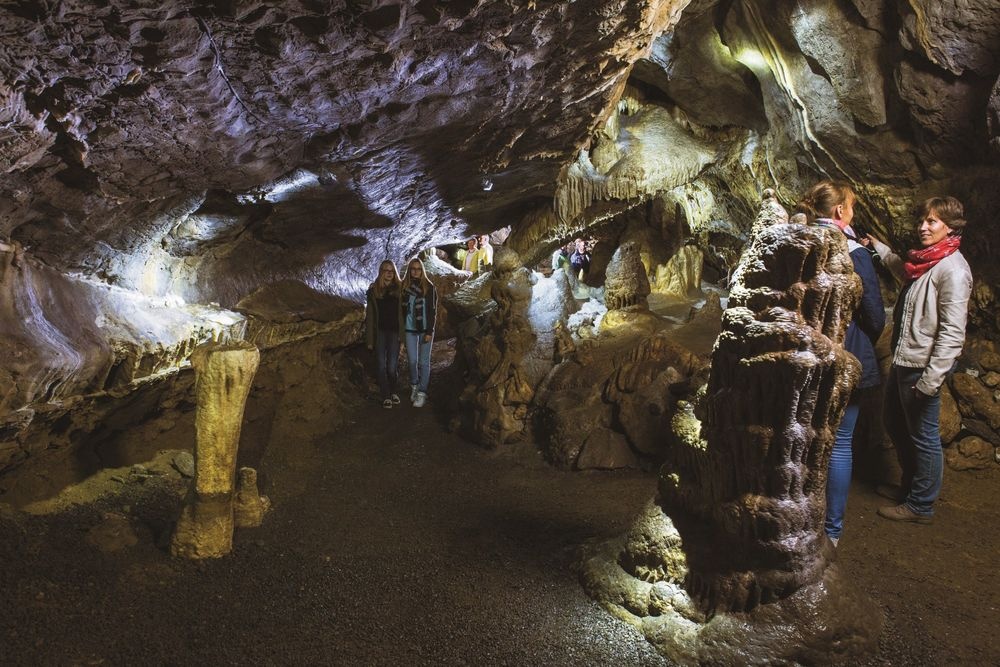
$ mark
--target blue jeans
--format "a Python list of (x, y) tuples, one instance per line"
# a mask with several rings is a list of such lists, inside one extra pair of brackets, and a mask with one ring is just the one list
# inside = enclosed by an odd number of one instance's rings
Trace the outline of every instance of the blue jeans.
[(902, 471), (901, 489), (907, 493), (905, 505), (916, 514), (930, 517), (933, 513), (933, 504), (939, 496), (942, 484), (943, 466), (943, 455), (940, 437), (939, 421), (941, 400), (939, 396), (925, 397), (917, 394), (913, 388), (923, 373), (922, 369), (893, 366), (887, 384), (884, 409), (884, 419), (886, 430), (893, 442)]
[(399, 331), (385, 331), (380, 329), (376, 333), (375, 349), (378, 385), (382, 399), (388, 399), (395, 388), (397, 383), (399, 351)]
[(852, 444), (854, 432), (860, 410), (860, 403), (849, 403), (837, 431), (829, 463), (827, 487), (827, 505), (825, 523), (825, 532), (830, 538), (840, 539), (852, 472)]
[(424, 342), (424, 333), (415, 333), (407, 331), (405, 335), (405, 344), (409, 366), (410, 384), (417, 385), (420, 392), (426, 393), (429, 383), (431, 350), (433, 341)]

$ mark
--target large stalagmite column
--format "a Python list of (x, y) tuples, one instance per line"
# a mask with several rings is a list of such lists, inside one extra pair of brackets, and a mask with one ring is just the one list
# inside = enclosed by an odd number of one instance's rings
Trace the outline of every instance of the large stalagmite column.
[(672, 437), (659, 478), (659, 495), (626, 536), (586, 550), (580, 572), (588, 592), (622, 617), (635, 623), (664, 654), (680, 664), (827, 664), (869, 652), (876, 646), (881, 624), (880, 609), (845, 578), (835, 563), (835, 552), (823, 533), (827, 468), (834, 437), (859, 371), (858, 362), (843, 349), (845, 330), (861, 292), (842, 234), (782, 221), (787, 218), (778, 204), (766, 198), (751, 240), (733, 277), (729, 301), (712, 356), (709, 384), (679, 403), (671, 424)]
[(197, 347), (191, 358), (196, 375), (196, 443), (195, 454), (196, 468), (194, 489), (176, 527), (171, 547), (172, 555), (190, 558), (210, 558), (223, 556), (231, 552), (234, 523), (235, 472), (237, 452), (246, 399), (259, 363), (259, 351), (252, 343), (238, 342), (228, 344), (210, 343)]

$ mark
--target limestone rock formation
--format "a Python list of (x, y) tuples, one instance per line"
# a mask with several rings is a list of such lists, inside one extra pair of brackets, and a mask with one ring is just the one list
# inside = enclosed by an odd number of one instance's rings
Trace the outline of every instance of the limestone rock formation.
[[(643, 538), (607, 543), (590, 550), (583, 567), (584, 584), (595, 597), (641, 624), (649, 639), (671, 658), (684, 662), (736, 662), (749, 635), (755, 636), (753, 660), (808, 663), (835, 635), (841, 638), (835, 649), (841, 657), (870, 649), (877, 636), (879, 613), (872, 603), (848, 588), (830, 562), (831, 552), (822, 533), (827, 465), (834, 434), (859, 373), (857, 362), (841, 348), (847, 323), (860, 295), (860, 284), (851, 267), (844, 238), (821, 229), (781, 223), (761, 230), (747, 249), (734, 276), (734, 285), (713, 354), (710, 379), (694, 403), (680, 401), (672, 423), (678, 442), (666, 451), (667, 460), (660, 472), (658, 509), (650, 509), (634, 528)], [(771, 628), (776, 624), (792, 637), (779, 637)]]
[[(859, 216), (883, 237), (901, 243), (911, 223), (908, 207), (925, 194), (951, 192), (968, 202), (968, 254), (978, 277), (970, 321), (987, 334), (1000, 331), (1000, 272), (991, 261), (997, 216), (997, 146), (998, 10), (990, 0), (821, 3), (701, 0), (430, 3), (230, 3), (48, 2), (29, 0), (0, 7), (4, 28), (0, 57), (0, 255), (9, 253), (0, 323), (0, 470), (70, 445), (56, 427), (74, 401), (91, 402), (103, 392), (137, 392), (184, 365), (192, 347), (213, 337), (249, 338), (262, 346), (335, 328), (347, 336), (356, 320), (286, 320), (294, 311), (249, 319), (239, 305), (290, 287), (357, 303), (382, 257), (408, 257), (430, 247), (510, 226), (509, 244), (530, 266), (566, 239), (614, 230), (647, 204), (668, 208), (681, 234), (663, 233), (677, 248), (693, 238), (711, 280), (726, 280), (743, 247), (760, 187), (771, 186), (785, 204), (821, 175), (843, 178), (859, 190)], [(89, 434), (99, 420), (71, 416), (67, 433)], [(700, 264), (694, 250), (683, 250), (684, 276)], [(646, 264), (655, 291), (664, 281), (653, 264)]]
[(672, 299), (681, 301), (690, 299), (700, 293), (704, 261), (704, 252), (694, 244), (682, 246), (667, 263), (658, 267), (655, 278), (655, 292), (666, 296)]
[(600, 332), (609, 335), (622, 331), (633, 332), (643, 331), (650, 334), (663, 326), (663, 322), (650, 313), (647, 298), (651, 291), (645, 267), (642, 261), (638, 244), (633, 241), (626, 241), (616, 249), (607, 267), (604, 291), (604, 301), (608, 311), (601, 319)]
[(643, 462), (659, 462), (671, 444), (669, 430), (677, 399), (689, 390), (693, 377), (706, 369), (705, 360), (674, 341), (672, 331), (660, 331), (652, 335), (603, 335), (579, 344), (585, 351), (583, 360), (579, 353), (557, 365), (538, 390), (533, 406), (536, 424), (536, 434), (542, 439), (546, 457), (555, 465), (569, 469), (608, 469), (636, 466)]
[(605, 294), (605, 304), (609, 310), (648, 309), (647, 297), (651, 291), (645, 268), (639, 255), (639, 247), (633, 242), (626, 242), (616, 250), (606, 271)]
[(960, 412), (966, 417), (977, 418), (988, 423), (990, 428), (994, 430), (1000, 430), (1000, 404), (995, 400), (994, 391), (981, 382), (979, 378), (967, 373), (957, 373), (953, 378), (951, 384)]
[(858, 363), (842, 349), (844, 331), (861, 292), (841, 238), (818, 229), (793, 225), (776, 225), (764, 230), (750, 245), (734, 278), (734, 284), (712, 360), (712, 373), (703, 404), (702, 437), (670, 452), (660, 483), (661, 501), (683, 536), (690, 569), (687, 588), (705, 611), (748, 611), (760, 604), (787, 597), (804, 586), (820, 581), (826, 566), (821, 533), (827, 463), (835, 431), (858, 374)]
[(527, 270), (519, 265), (519, 259), (514, 251), (499, 247), (494, 257), (494, 268), (488, 282), (490, 298), (496, 306), (477, 329), (471, 329), (460, 338), (460, 349), (467, 371), (466, 386), (458, 401), (465, 419), (464, 429), (476, 442), (492, 448), (521, 439), (526, 432), (528, 407), (534, 394), (534, 386), (525, 363), (527, 355), (536, 347), (537, 337), (528, 318), (528, 312), (532, 289)]
[[(208, 344), (197, 348), (191, 358), (197, 377), (195, 389), (197, 399), (195, 460), (196, 470), (192, 491), (175, 529), (170, 552), (176, 556), (200, 559), (224, 556), (231, 551), (234, 525), (234, 504), (236, 497), (236, 459), (245, 404), (259, 361), (259, 351), (250, 343), (227, 344)], [(243, 488), (244, 494), (252, 494), (256, 489)]]
[(963, 439), (953, 447), (946, 450), (945, 459), (950, 468), (956, 470), (977, 470), (991, 467), (997, 464), (996, 451), (994, 445), (977, 436), (970, 436)]
[(241, 467), (238, 472), (237, 490), (234, 505), (234, 527), (239, 528), (258, 527), (262, 524), (264, 516), (270, 508), (270, 501), (268, 497), (260, 495), (257, 483), (257, 471), (248, 467)]

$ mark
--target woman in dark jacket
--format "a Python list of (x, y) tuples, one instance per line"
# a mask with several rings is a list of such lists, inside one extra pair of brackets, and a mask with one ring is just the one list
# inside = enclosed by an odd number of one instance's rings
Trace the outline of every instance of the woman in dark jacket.
[(400, 399), (396, 392), (400, 338), (399, 306), (402, 285), (396, 268), (392, 260), (386, 260), (381, 263), (378, 275), (367, 291), (366, 326), (366, 343), (369, 350), (374, 350), (376, 354), (377, 377), (383, 407), (388, 408), (400, 403)]
[(409, 365), (411, 388), (411, 400), (414, 407), (423, 407), (426, 402), (430, 371), (430, 359), (436, 318), (437, 298), (436, 289), (426, 276), (423, 263), (419, 258), (413, 258), (408, 265), (406, 275), (402, 284), (402, 295), (400, 312), (400, 329), (404, 331), (404, 337)]
[(805, 213), (812, 223), (842, 233), (847, 237), (848, 250), (856, 273), (861, 279), (863, 290), (861, 301), (854, 313), (847, 329), (844, 345), (845, 349), (859, 360), (862, 370), (860, 381), (850, 399), (838, 429), (830, 459), (827, 486), (827, 509), (824, 530), (835, 547), (840, 540), (852, 469), (852, 442), (860, 406), (857, 391), (880, 385), (881, 378), (874, 347), (885, 325), (885, 311), (873, 262), (869, 251), (860, 244), (851, 225), (854, 215), (855, 194), (847, 184), (825, 180), (812, 187), (803, 197), (798, 206), (799, 211)]

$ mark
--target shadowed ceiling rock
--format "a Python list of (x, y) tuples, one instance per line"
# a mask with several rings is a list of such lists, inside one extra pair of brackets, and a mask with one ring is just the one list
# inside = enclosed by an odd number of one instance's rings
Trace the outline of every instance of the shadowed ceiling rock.
[(871, 127), (878, 127), (886, 122), (884, 79), (879, 66), (879, 50), (884, 43), (877, 32), (852, 23), (848, 14), (836, 3), (797, 2), (791, 13), (791, 29), (803, 53), (825, 71), (836, 93), (837, 100), (846, 106), (857, 120)]
[[(910, 48), (923, 52), (931, 61), (958, 76), (967, 70), (973, 70), (981, 74), (995, 73), (1000, 57), (1000, 5), (994, 0), (908, 0), (909, 10), (905, 15), (900, 36), (904, 44)], [(907, 3), (900, 3), (905, 8)]]

